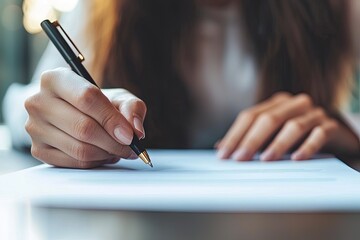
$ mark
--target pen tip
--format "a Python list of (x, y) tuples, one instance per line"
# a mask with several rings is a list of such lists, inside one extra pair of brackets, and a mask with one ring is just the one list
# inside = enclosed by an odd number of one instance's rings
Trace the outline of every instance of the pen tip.
[(146, 151), (143, 151), (140, 155), (139, 153), (139, 157), (143, 160), (144, 163), (152, 167), (153, 169), (153, 166), (149, 156)]

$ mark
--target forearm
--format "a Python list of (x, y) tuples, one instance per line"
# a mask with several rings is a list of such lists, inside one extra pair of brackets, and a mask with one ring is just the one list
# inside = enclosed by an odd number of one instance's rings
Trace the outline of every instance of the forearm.
[(360, 156), (360, 114), (351, 113), (347, 113), (343, 112), (340, 117), (337, 118), (341, 126), (339, 130), (332, 140), (327, 144), (326, 149), (331, 152), (338, 154), (344, 154), (354, 156)]
[[(49, 44), (43, 54), (35, 70), (30, 84), (28, 85), (15, 84), (11, 85), (6, 94), (3, 105), (5, 122), (11, 130), (12, 142), (15, 147), (26, 147), (31, 145), (31, 140), (24, 128), (24, 125), (28, 117), (27, 113), (24, 106), (25, 100), (29, 97), (39, 92), (41, 75), (44, 71), (60, 67), (66, 67), (67, 65), (55, 47), (51, 44)], [(88, 45), (88, 39), (85, 38), (84, 31), (86, 25), (86, 21), (78, 21), (78, 19), (82, 19), (87, 12), (87, 1), (80, 1), (76, 9), (72, 12), (63, 15), (61, 19), (62, 25), (68, 29), (68, 33), (75, 38), (72, 38), (81, 49), (85, 49), (84, 53), (87, 58), (86, 64), (91, 65), (91, 57), (89, 61), (88, 55), (93, 51)]]

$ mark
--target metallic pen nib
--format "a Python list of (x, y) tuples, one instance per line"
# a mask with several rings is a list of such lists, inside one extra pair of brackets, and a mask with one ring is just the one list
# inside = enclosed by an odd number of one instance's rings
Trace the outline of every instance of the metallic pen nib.
[(143, 152), (139, 155), (139, 156), (145, 164), (149, 165), (149, 166), (153, 167), (152, 163), (151, 162), (150, 158), (146, 151), (145, 151)]

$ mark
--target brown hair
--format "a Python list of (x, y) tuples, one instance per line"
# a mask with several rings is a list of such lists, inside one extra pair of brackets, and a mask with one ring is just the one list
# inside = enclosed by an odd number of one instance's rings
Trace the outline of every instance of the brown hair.
[(261, 79), (260, 99), (265, 99), (277, 91), (286, 91), (294, 94), (304, 92), (310, 95), (316, 104), (321, 106), (330, 111), (335, 111), (348, 96), (353, 65), (352, 49), (349, 30), (349, 17), (348, 0), (280, 0), (276, 1), (258, 0), (243, 0), (243, 12), (249, 37), (254, 45), (254, 51), (260, 67)]
[[(145, 124), (147, 128), (147, 138), (152, 147), (173, 148), (187, 147), (187, 129), (192, 103), (177, 66), (180, 50), (184, 50), (184, 44), (191, 39), (197, 8), (194, 0), (119, 0), (107, 1), (93, 0), (94, 11), (89, 26), (90, 34), (94, 39), (94, 47), (97, 61), (94, 65), (95, 76), (102, 80), (102, 87), (125, 87), (142, 99), (148, 104), (148, 115)], [(348, 1), (342, 0), (244, 0), (239, 1), (241, 14), (244, 20), (244, 27), (247, 38), (256, 58), (260, 72), (261, 86), (259, 90), (259, 101), (266, 99), (277, 91), (287, 91), (295, 94), (302, 92), (309, 94), (317, 104), (332, 112), (336, 111), (349, 92), (349, 81), (352, 73), (353, 61), (349, 30)]]

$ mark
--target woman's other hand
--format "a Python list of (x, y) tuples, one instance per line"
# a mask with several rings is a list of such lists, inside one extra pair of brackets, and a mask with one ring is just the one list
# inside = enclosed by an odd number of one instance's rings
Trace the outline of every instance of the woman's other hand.
[(231, 157), (240, 161), (244, 161), (252, 159), (256, 152), (265, 147), (264, 151), (260, 156), (260, 160), (267, 161), (281, 159), (284, 154), (289, 152), (294, 146), (299, 146), (291, 155), (292, 160), (299, 160), (308, 159), (325, 147), (330, 148), (332, 153), (341, 152), (355, 152), (359, 151), (359, 140), (350, 130), (335, 119), (330, 117), (323, 109), (314, 105), (311, 98), (305, 94), (301, 94), (293, 96), (287, 93), (278, 93), (269, 99), (251, 108), (240, 113), (231, 127), (224, 137), (217, 146), (219, 158), (226, 159)]
[(42, 73), (40, 92), (26, 100), (25, 106), (29, 116), (25, 127), (32, 139), (31, 153), (36, 158), (51, 165), (74, 168), (93, 168), (104, 164), (117, 162), (121, 158), (138, 158), (128, 146), (132, 140), (134, 131), (139, 138), (145, 137), (143, 123), (146, 113), (145, 103), (125, 90), (120, 89), (111, 91), (111, 99), (105, 96), (101, 90), (76, 74), (69, 69), (60, 68)]

